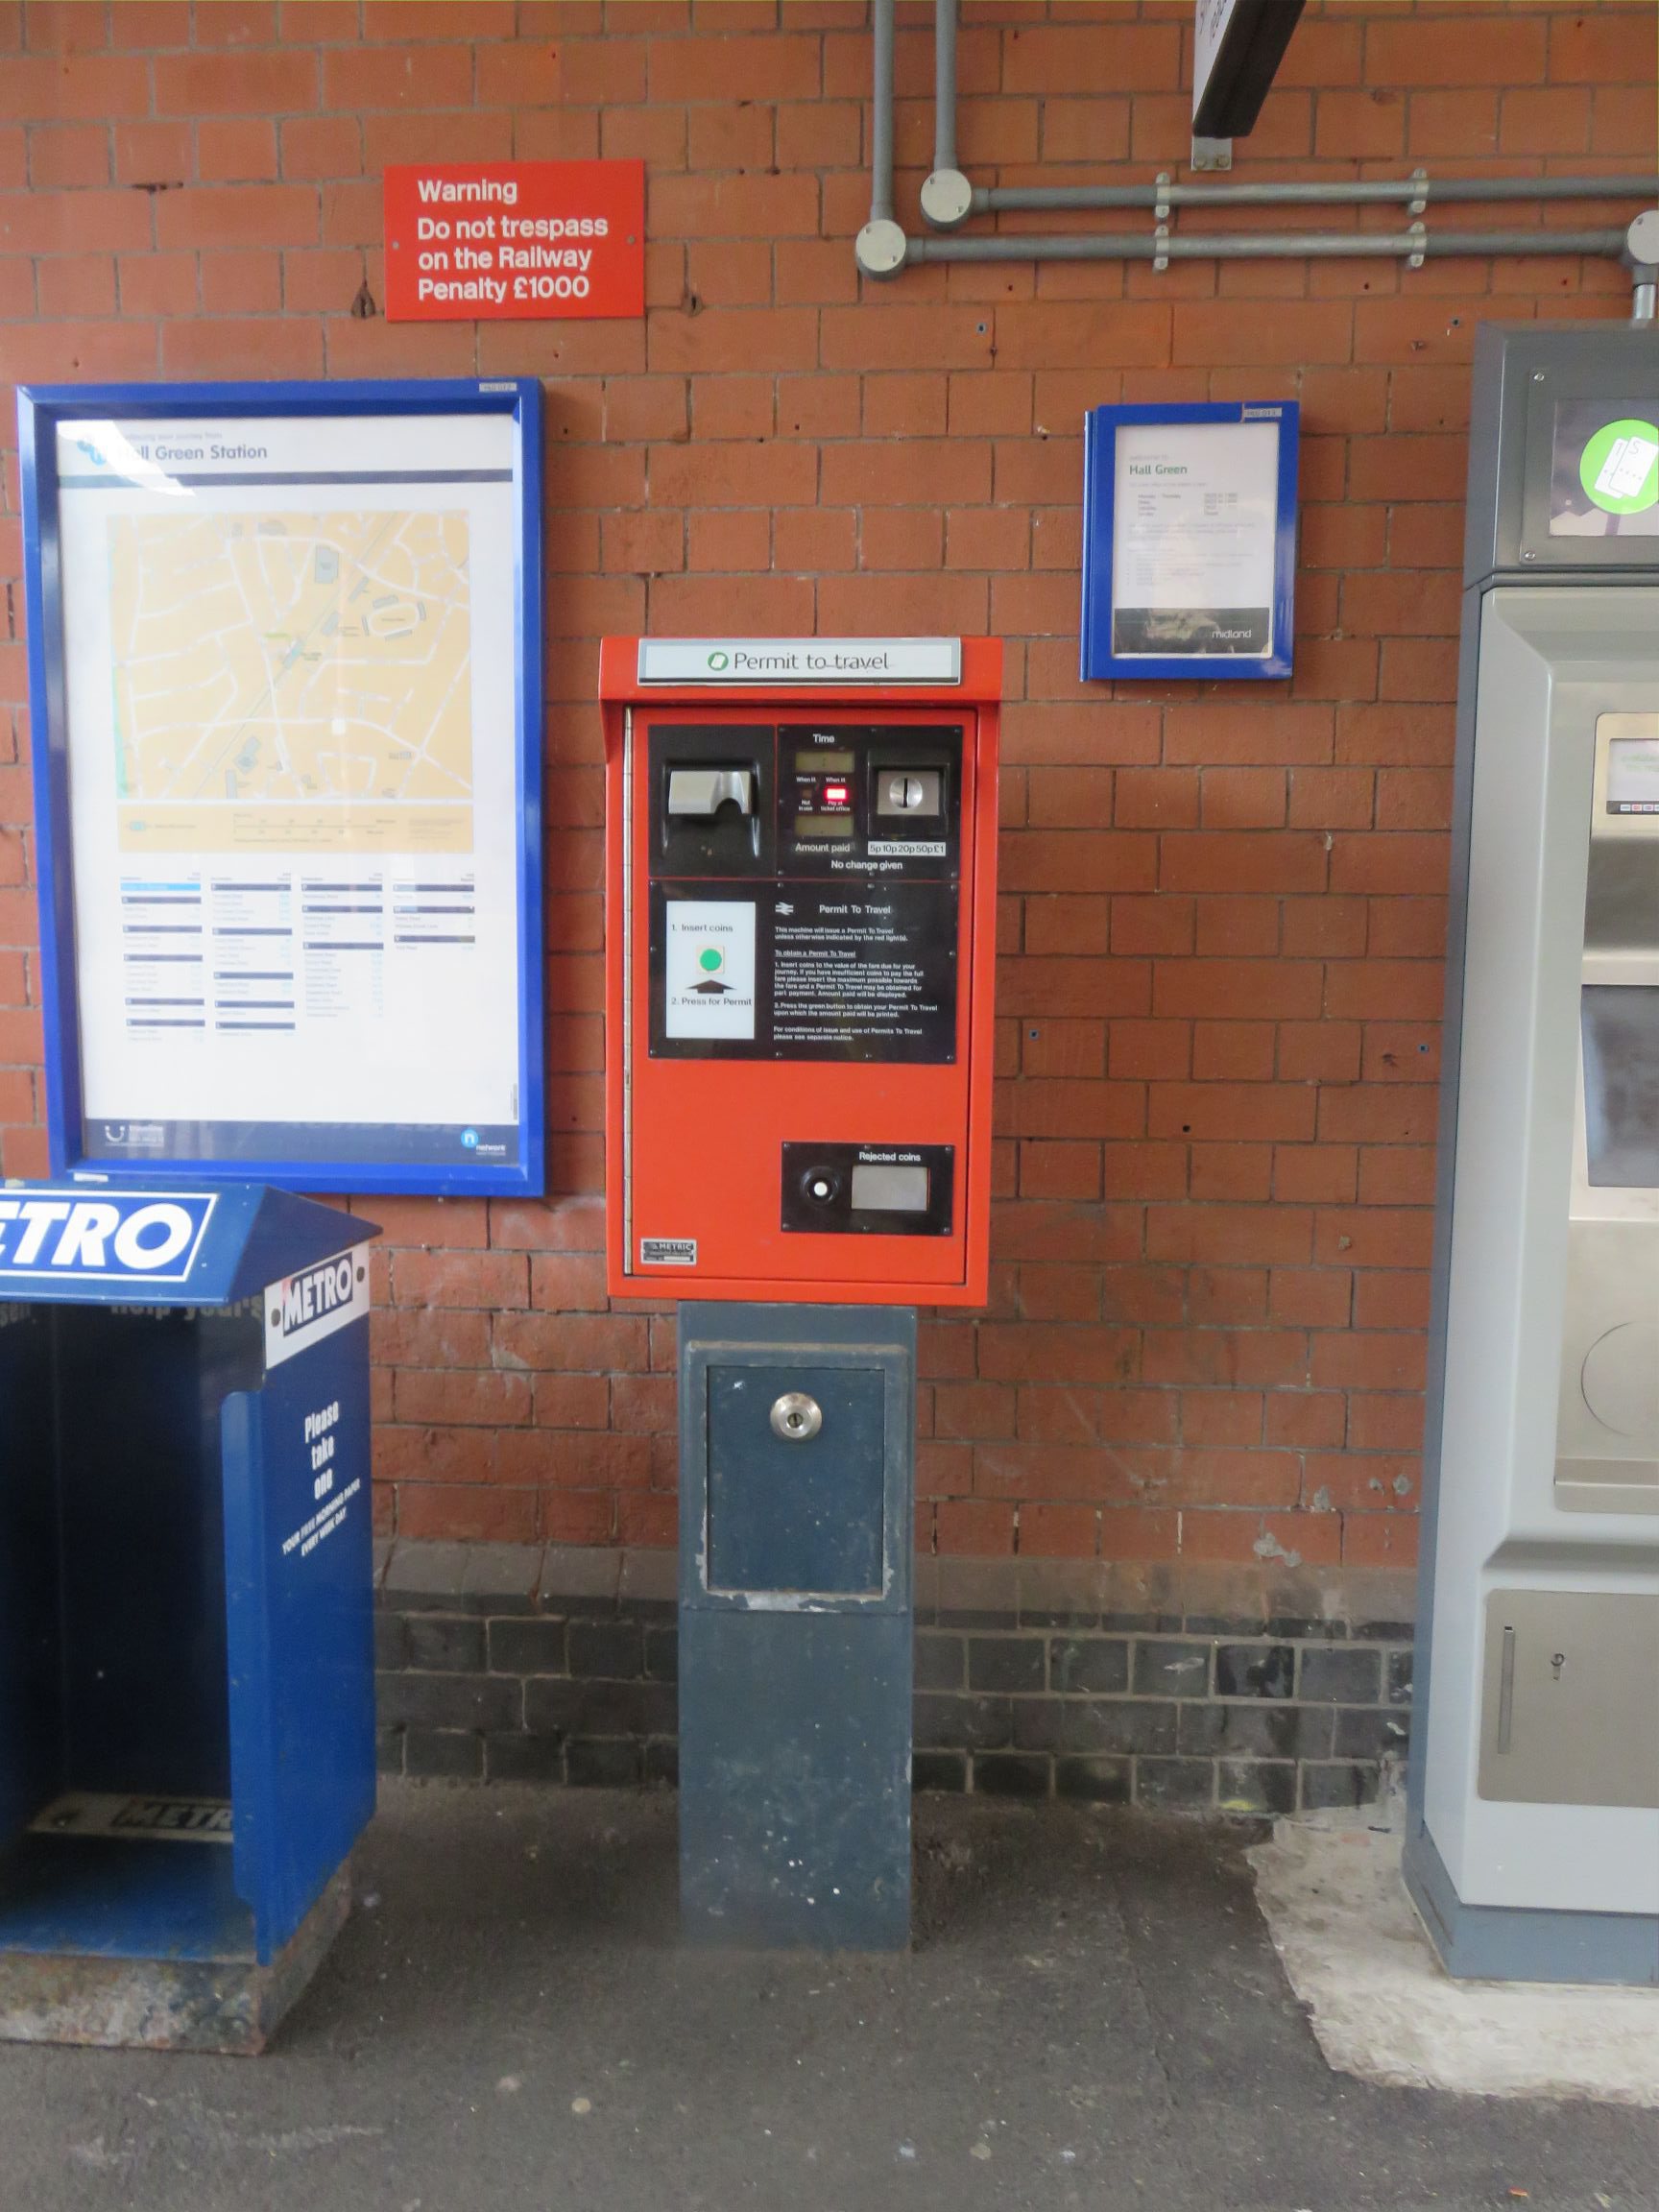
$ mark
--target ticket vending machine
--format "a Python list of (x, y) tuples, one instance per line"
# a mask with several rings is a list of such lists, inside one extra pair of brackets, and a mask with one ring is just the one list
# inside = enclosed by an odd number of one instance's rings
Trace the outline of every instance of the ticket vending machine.
[(1419, 1653), (1419, 1724), (1409, 1780), (1406, 1878), (1451, 1972), (1475, 1977), (1644, 1984), (1659, 1983), (1659, 339), (1651, 325), (1486, 327), (1477, 354), (1468, 524), (1426, 1500), (1428, 1551)]
[(915, 1307), (982, 1304), (987, 1284), (999, 642), (981, 639), (606, 639), (600, 667), (607, 753), (607, 1168), (609, 1286), (613, 1295), (680, 1301), (680, 1740), (683, 1925), (704, 1939), (836, 1948), (889, 1948), (908, 1940)]

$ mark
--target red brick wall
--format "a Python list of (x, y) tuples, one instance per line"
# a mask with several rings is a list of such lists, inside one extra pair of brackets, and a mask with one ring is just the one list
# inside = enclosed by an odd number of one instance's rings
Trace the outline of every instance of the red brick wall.
[[(540, 373), (547, 384), (548, 841), (553, 1190), (546, 1205), (366, 1202), (385, 1227), (376, 1323), (382, 1525), (415, 1537), (672, 1541), (672, 1319), (606, 1306), (600, 1262), (600, 780), (593, 642), (602, 630), (911, 631), (1000, 632), (1009, 641), (994, 1309), (926, 1328), (921, 1533), (940, 1551), (1368, 1565), (1410, 1558), (1417, 1491), (1468, 363), (1478, 320), (1625, 312), (1622, 274), (1574, 260), (1286, 263), (920, 270), (859, 297), (850, 242), (864, 215), (869, 37), (858, 4), (719, 5), (352, 0), (78, 0), (0, 9), (0, 376), (20, 379)], [(1081, 414), (1106, 399), (1298, 397), (1305, 436), (1297, 675), (1288, 688), (1082, 686), (1075, 678)], [(1312, 0), (1240, 170), (1278, 175), (1651, 168), (1655, 153), (1655, 10), (1635, 5)], [(379, 171), (398, 159), (643, 155), (650, 176), (649, 310), (644, 323), (395, 326), (349, 313), (361, 282), (381, 298)], [(1003, 5), (965, 10), (960, 149), (976, 180), (1146, 179), (1187, 153), (1191, 0)], [(10, 1174), (43, 1171), (14, 429), (0, 416), (0, 1157)], [(910, 210), (930, 143), (930, 38), (915, 7), (900, 36), (902, 206)], [(1549, 221), (1614, 220), (1619, 211), (1562, 206)]]

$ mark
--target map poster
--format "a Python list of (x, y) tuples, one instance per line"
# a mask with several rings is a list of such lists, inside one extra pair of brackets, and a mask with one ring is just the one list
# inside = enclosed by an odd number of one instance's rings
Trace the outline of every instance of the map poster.
[(522, 619), (518, 425), (513, 409), (132, 417), (60, 412), (53, 425), (81, 1125), (67, 1139), (86, 1166), (146, 1167), (186, 1160), (326, 1189), (521, 1188), (540, 1163), (525, 1116), (525, 793), (517, 645)]

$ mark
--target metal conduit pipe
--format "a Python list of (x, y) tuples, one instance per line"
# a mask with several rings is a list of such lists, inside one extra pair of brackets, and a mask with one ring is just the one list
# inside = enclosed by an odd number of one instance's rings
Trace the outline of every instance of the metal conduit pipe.
[(932, 228), (948, 231), (957, 228), (971, 212), (975, 196), (970, 180), (959, 167), (956, 147), (957, 74), (957, 0), (935, 0), (935, 121), (933, 168), (920, 189), (923, 215)]
[[(1635, 318), (1650, 319), (1655, 294), (1647, 232), (1638, 252), (1633, 229), (1444, 231), (1431, 235), (1420, 221), (1405, 231), (1175, 233), (1166, 219), (1177, 205), (1279, 205), (1345, 206), (1405, 203), (1415, 218), (1431, 202), (1534, 202), (1659, 195), (1659, 176), (1508, 178), (1432, 180), (1421, 170), (1407, 179), (1221, 184), (1158, 180), (1146, 185), (974, 188), (956, 163), (957, 0), (935, 0), (935, 167), (920, 190), (924, 217), (935, 230), (954, 231), (974, 212), (1147, 207), (1155, 212), (1158, 227), (1148, 235), (997, 235), (970, 238), (907, 236), (894, 210), (895, 0), (873, 0), (872, 215), (855, 241), (856, 265), (867, 276), (891, 277), (908, 263), (1138, 260), (1165, 269), (1175, 259), (1404, 257), (1413, 269), (1430, 256), (1512, 254), (1619, 254), (1632, 270)], [(1659, 220), (1657, 212), (1636, 218), (1638, 226)]]
[(894, 73), (896, 0), (873, 0), (873, 98), (871, 138), (871, 215), (855, 240), (855, 257), (861, 272), (876, 276), (893, 276), (904, 264), (908, 241), (901, 225), (894, 218)]
[(954, 170), (957, 166), (956, 144), (956, 72), (957, 11), (953, 0), (937, 0), (935, 18), (935, 105), (934, 171)]
[(1631, 321), (1638, 323), (1654, 323), (1659, 305), (1659, 208), (1645, 211), (1632, 222), (1626, 233), (1625, 261), (1633, 280)]
[(892, 219), (894, 212), (894, 112), (896, 0), (875, 0), (873, 18), (873, 105), (871, 149), (872, 187), (872, 221)]
[(908, 239), (907, 262), (981, 262), (1213, 259), (1487, 255), (1511, 252), (1527, 254), (1620, 254), (1626, 239), (1623, 228), (1535, 232), (1512, 228), (1494, 231), (1448, 231), (1436, 233), (1237, 233), (1175, 236), (1161, 241), (1139, 234), (1034, 235)]
[(1659, 175), (1594, 178), (1511, 178), (1435, 180), (1422, 173), (1407, 179), (1322, 182), (1289, 181), (1224, 185), (1173, 182), (1107, 186), (973, 187), (972, 212), (1064, 210), (1195, 205), (1337, 205), (1407, 203), (1410, 204), (1613, 199), (1659, 194)]

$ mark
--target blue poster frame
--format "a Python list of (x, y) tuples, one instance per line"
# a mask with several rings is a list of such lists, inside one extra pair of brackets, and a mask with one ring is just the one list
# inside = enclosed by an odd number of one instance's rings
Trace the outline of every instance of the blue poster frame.
[[(1108, 404), (1085, 413), (1080, 676), (1085, 681), (1105, 679), (1279, 681), (1291, 677), (1294, 635), (1294, 589), (1300, 410), (1298, 401)], [(1279, 423), (1271, 647), (1266, 657), (1219, 654), (1124, 656), (1113, 653), (1113, 575), (1117, 436), (1119, 426), (1233, 423), (1268, 421)]]
[[(18, 396), (26, 613), (48, 1136), (52, 1175), (124, 1186), (188, 1177), (213, 1183), (270, 1183), (300, 1191), (485, 1196), (542, 1194), (546, 1169), (542, 918), (542, 428), (540, 380), (501, 378), (20, 386)], [(60, 419), (92, 413), (129, 419), (292, 415), (298, 417), (504, 414), (514, 419), (516, 733), (518, 1082), (518, 1152), (517, 1162), (413, 1164), (399, 1160), (328, 1157), (90, 1159), (84, 1152), (80, 1009), (77, 977), (56, 428)]]

